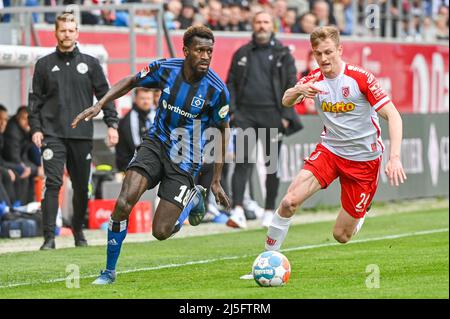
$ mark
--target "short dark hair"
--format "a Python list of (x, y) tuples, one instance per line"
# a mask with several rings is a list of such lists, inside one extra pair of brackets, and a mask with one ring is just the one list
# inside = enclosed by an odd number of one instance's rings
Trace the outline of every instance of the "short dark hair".
[(23, 105), (19, 107), (16, 112), (16, 115), (18, 115), (23, 112), (28, 112), (27, 107), (28, 106)]
[(0, 104), (0, 111), (8, 112), (7, 108), (2, 104)]
[(215, 40), (213, 33), (209, 28), (203, 25), (191, 26), (185, 31), (183, 38), (183, 44), (186, 48), (187, 47), (191, 45), (194, 37), (198, 37), (200, 38), (212, 40), (213, 44)]

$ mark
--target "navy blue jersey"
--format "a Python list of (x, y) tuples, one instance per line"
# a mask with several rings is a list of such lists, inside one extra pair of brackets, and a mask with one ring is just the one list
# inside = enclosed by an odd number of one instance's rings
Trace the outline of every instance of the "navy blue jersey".
[(161, 89), (162, 92), (154, 122), (148, 134), (153, 138), (157, 138), (162, 141), (170, 158), (183, 170), (195, 176), (200, 169), (202, 161), (202, 152), (206, 141), (203, 137), (203, 133), (208, 127), (229, 121), (229, 92), (226, 86), (216, 73), (210, 69), (199, 81), (191, 84), (185, 81), (182, 70), (184, 59), (162, 59), (151, 63), (136, 75), (137, 86)]

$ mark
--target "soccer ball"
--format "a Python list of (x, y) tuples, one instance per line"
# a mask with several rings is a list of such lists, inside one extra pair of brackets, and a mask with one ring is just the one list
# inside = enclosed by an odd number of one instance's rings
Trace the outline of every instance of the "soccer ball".
[(264, 287), (272, 287), (281, 286), (287, 283), (289, 279), (291, 271), (291, 267), (289, 262), (287, 258), (279, 252), (275, 251), (267, 251), (260, 254), (255, 260), (253, 264), (252, 271), (253, 276), (257, 284)]

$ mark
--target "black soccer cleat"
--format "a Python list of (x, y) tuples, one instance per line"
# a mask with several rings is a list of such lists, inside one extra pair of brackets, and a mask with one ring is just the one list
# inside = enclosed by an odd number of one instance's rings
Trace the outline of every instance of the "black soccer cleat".
[(88, 245), (87, 241), (82, 230), (78, 231), (71, 230), (73, 231), (73, 232), (75, 244), (76, 247), (87, 247)]
[(46, 238), (44, 241), (44, 242), (40, 248), (40, 250), (50, 250), (55, 249), (55, 239), (53, 238)]

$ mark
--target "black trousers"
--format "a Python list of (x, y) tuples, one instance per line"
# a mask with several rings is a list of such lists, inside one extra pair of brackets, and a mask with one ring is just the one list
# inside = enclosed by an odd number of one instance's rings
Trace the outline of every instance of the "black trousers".
[(44, 197), (42, 203), (44, 237), (54, 237), (58, 207), (59, 192), (63, 182), (64, 166), (66, 165), (72, 184), (73, 192), (73, 210), (72, 227), (74, 231), (81, 231), (87, 210), (88, 198), (88, 186), (91, 172), (92, 148), (93, 144), (91, 140), (65, 139), (45, 136), (44, 143), (42, 149), (42, 153), (45, 176), (46, 176)]
[[(266, 190), (265, 209), (271, 210), (275, 209), (275, 201), (278, 193), (279, 181), (277, 174), (277, 169), (273, 167), (278, 167), (278, 160), (281, 144), (280, 136), (279, 135), (282, 131), (281, 116), (278, 110), (274, 107), (273, 109), (259, 109), (243, 108), (238, 110), (235, 115), (235, 127), (241, 129), (236, 136), (236, 140), (246, 141), (241, 145), (235, 143), (236, 153), (236, 163), (234, 172), (232, 178), (232, 188), (233, 206), (242, 206), (246, 184), (250, 178), (252, 170), (255, 165), (255, 160), (250, 157), (256, 146), (255, 141), (249, 141), (246, 136), (244, 139), (242, 136), (248, 128), (255, 130), (256, 141), (261, 138), (263, 146), (263, 151), (267, 159), (271, 158), (271, 161), (266, 161), (266, 167), (271, 168), (266, 177)], [(265, 135), (259, 135), (258, 129), (265, 129)]]

